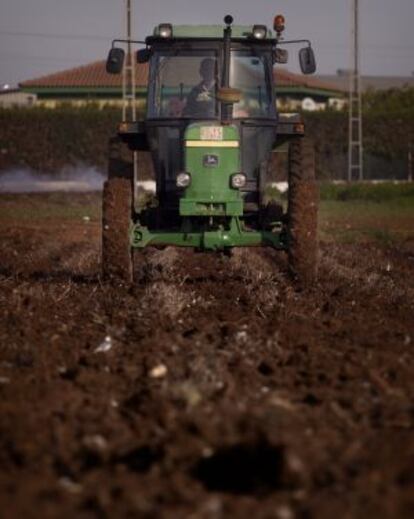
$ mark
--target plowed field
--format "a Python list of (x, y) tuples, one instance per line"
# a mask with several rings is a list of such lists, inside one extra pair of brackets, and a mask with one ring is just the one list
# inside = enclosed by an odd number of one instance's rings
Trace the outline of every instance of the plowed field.
[(102, 283), (99, 269), (100, 247), (99, 195), (2, 195), (0, 217), (0, 516), (6, 518), (112, 518), (117, 517), (184, 518), (412, 518), (414, 512), (414, 218), (393, 219), (393, 231), (402, 231), (398, 239), (381, 239), (371, 231), (383, 232), (384, 221), (375, 218), (367, 235), (359, 229), (353, 239), (346, 218), (330, 220), (323, 212), (319, 283), (310, 290), (301, 290), (289, 281), (285, 255), (268, 250), (237, 250), (230, 256), (171, 249), (145, 251), (145, 265), (140, 282), (131, 288), (115, 287)]

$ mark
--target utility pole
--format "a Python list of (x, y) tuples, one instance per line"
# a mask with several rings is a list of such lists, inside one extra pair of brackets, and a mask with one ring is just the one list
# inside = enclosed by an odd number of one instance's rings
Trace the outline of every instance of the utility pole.
[(132, 41), (132, 13), (131, 0), (125, 0), (126, 6), (126, 29), (127, 49), (126, 62), (123, 68), (122, 82), (123, 104), (123, 113), (122, 111), (123, 121), (136, 122), (136, 107), (135, 98), (136, 94), (135, 81), (135, 64), (133, 59), (132, 46), (131, 39)]
[(352, 0), (352, 26), (351, 30), (352, 48), (352, 63), (349, 75), (349, 128), (348, 151), (348, 181), (359, 180), (363, 180), (363, 153), (362, 130), (362, 101), (361, 88), (360, 65), (359, 32), (359, 0)]
[[(122, 120), (135, 123), (137, 118), (136, 107), (136, 92), (135, 69), (135, 63), (133, 58), (132, 45), (132, 11), (131, 0), (125, 0), (126, 12), (126, 29), (127, 49), (126, 62), (123, 68), (122, 83), (122, 93), (123, 97), (122, 112)], [(133, 192), (135, 209), (137, 210), (138, 198), (138, 154), (135, 150), (132, 155), (133, 161)]]

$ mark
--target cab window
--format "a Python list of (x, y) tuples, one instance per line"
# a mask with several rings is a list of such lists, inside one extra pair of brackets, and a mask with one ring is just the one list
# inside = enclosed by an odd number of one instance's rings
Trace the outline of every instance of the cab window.
[(194, 118), (215, 118), (218, 113), (218, 104), (216, 98), (216, 91), (219, 83), (218, 72), (218, 60), (215, 51), (186, 51), (180, 51), (169, 54), (163, 54), (159, 53), (154, 56), (155, 80), (155, 88), (152, 106), (149, 107), (150, 116), (160, 118), (179, 118), (183, 117)]
[(267, 56), (264, 54), (254, 54), (249, 51), (233, 51), (231, 60), (230, 71), (230, 85), (240, 90), (242, 94), (240, 102), (234, 105), (233, 115), (235, 118), (256, 117), (260, 118), (273, 116), (271, 84), (267, 62)]

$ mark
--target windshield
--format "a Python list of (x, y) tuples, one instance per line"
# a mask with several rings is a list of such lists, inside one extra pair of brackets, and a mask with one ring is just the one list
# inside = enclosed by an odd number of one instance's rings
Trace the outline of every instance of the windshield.
[(240, 102), (234, 105), (233, 114), (234, 118), (257, 117), (268, 117), (272, 115), (270, 112), (272, 100), (271, 91), (271, 82), (268, 76), (267, 60), (265, 55), (255, 55), (248, 51), (233, 51), (232, 55), (230, 69), (230, 84), (232, 87), (240, 90), (242, 95)]
[(212, 118), (218, 115), (218, 104), (216, 98), (216, 91), (218, 83), (218, 60), (214, 51), (186, 52), (182, 51), (173, 55), (156, 55), (155, 71), (155, 91), (154, 104), (151, 116), (156, 117), (169, 117)]
[[(219, 114), (219, 104), (217, 100), (217, 89), (221, 83), (220, 67), (217, 52), (213, 50), (178, 50), (163, 54), (157, 53), (153, 56), (152, 66), (154, 71), (153, 80), (154, 89), (152, 100), (149, 107), (149, 116), (157, 118), (217, 118)], [(233, 114), (235, 118), (271, 117), (272, 100), (270, 79), (267, 64), (267, 56), (263, 54), (256, 54), (249, 50), (234, 50), (231, 54), (230, 77), (230, 86), (240, 90), (242, 95), (239, 103), (235, 104)]]

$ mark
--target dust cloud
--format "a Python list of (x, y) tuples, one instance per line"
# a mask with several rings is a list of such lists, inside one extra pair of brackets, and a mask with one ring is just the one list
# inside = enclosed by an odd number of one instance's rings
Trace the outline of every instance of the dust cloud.
[(0, 173), (0, 192), (15, 193), (38, 192), (65, 191), (81, 192), (90, 191), (101, 191), (105, 178), (104, 174), (97, 169), (93, 167), (78, 165), (80, 166), (68, 166), (64, 168), (56, 174), (48, 174), (36, 172), (28, 168), (12, 169), (6, 172)]

